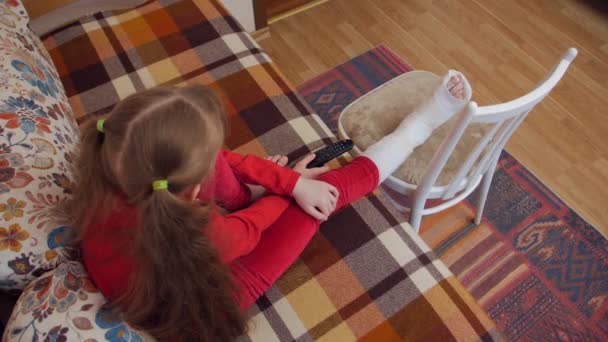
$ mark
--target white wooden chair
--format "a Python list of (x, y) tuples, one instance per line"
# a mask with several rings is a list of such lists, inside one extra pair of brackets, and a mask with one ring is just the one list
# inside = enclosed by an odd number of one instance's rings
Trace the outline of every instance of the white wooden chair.
[[(411, 197), (410, 224), (415, 230), (419, 231), (422, 216), (433, 214), (453, 206), (468, 196), (480, 185), (475, 223), (480, 224), (488, 193), (500, 154), (509, 138), (533, 108), (547, 96), (560, 80), (577, 54), (576, 48), (570, 48), (544, 80), (533, 90), (524, 96), (502, 104), (478, 107), (472, 100), (459, 115), (456, 123), (440, 144), (418, 184), (410, 184), (394, 176), (389, 177), (383, 185), (394, 191)], [(466, 129), (473, 124), (485, 124), (486, 130), (465, 158), (461, 159), (454, 175), (447, 184), (437, 186), (436, 181)], [(441, 204), (425, 208), (425, 203), (430, 199), (442, 199)], [(388, 195), (389, 199), (401, 210), (407, 209)], [(341, 136), (348, 137), (339, 120), (339, 132)]]

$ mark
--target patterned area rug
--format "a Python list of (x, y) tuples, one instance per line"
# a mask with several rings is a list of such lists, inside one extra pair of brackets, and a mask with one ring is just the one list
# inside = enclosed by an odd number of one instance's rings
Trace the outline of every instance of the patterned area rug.
[[(493, 181), (485, 211), (484, 222), (478, 226), (473, 225), (475, 194), (457, 206), (438, 214), (423, 219), (421, 235), (478, 301), (509, 339), (534, 341), (547, 340), (608, 340), (608, 241), (564, 203), (513, 157), (504, 151)], [(335, 133), (337, 119), (342, 109), (357, 98), (398, 75), (413, 69), (386, 46), (379, 46), (301, 85), (298, 90)]]

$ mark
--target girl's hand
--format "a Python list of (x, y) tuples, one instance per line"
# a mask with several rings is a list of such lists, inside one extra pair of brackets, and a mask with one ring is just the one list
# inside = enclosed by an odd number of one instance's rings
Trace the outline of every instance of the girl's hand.
[(335, 208), (339, 194), (337, 189), (328, 183), (303, 177), (300, 177), (295, 186), (293, 192), (293, 197), (300, 207), (308, 214), (321, 221), (326, 221)]
[(306, 167), (315, 157), (314, 152), (306, 156), (293, 167), (293, 170), (301, 174), (302, 178), (312, 179), (316, 179), (322, 174), (330, 170), (327, 165), (321, 167), (308, 169)]

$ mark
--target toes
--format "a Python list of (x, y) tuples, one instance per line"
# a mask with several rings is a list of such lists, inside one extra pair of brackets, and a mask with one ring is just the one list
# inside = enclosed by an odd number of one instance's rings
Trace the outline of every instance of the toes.
[(451, 90), (454, 86), (458, 84), (459, 80), (457, 77), (458, 76), (451, 76), (447, 83), (447, 87), (451, 92)]
[(449, 91), (451, 94), (451, 95), (460, 99), (462, 99), (464, 96), (464, 86), (462, 82), (459, 82), (453, 86)]
[(445, 84), (445, 88), (446, 87), (451, 96), (459, 100), (465, 100), (467, 97), (467, 93), (468, 85), (466, 80), (464, 76), (459, 73), (455, 74), (451, 75)]
[(464, 92), (465, 91), (461, 90), (459, 91), (453, 96), (457, 98), (457, 99), (462, 100), (465, 98)]
[(464, 84), (460, 83), (458, 84), (452, 88), (453, 92), (458, 93), (463, 91), (464, 89), (463, 85)]

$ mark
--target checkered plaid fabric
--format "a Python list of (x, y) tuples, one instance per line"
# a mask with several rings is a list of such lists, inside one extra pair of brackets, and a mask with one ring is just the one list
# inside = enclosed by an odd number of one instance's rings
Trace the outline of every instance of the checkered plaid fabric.
[[(333, 141), (335, 137), (283, 79), (268, 57), (222, 6), (212, 0), (152, 1), (137, 9), (123, 12), (98, 14), (54, 33), (44, 41), (57, 67), (68, 96), (80, 122), (96, 114), (108, 111), (118, 101), (131, 93), (157, 85), (196, 82), (209, 85), (221, 94), (226, 104), (231, 130), (226, 146), (239, 152), (262, 155), (279, 153), (288, 154), (292, 160)], [(399, 223), (381, 196), (371, 195), (345, 209), (325, 224), (298, 261), (250, 310), (251, 330), (242, 340), (270, 341), (309, 340), (345, 341), (357, 339), (374, 341), (413, 340), (473, 340), (494, 338), (494, 325), (450, 273), (408, 225)]]

